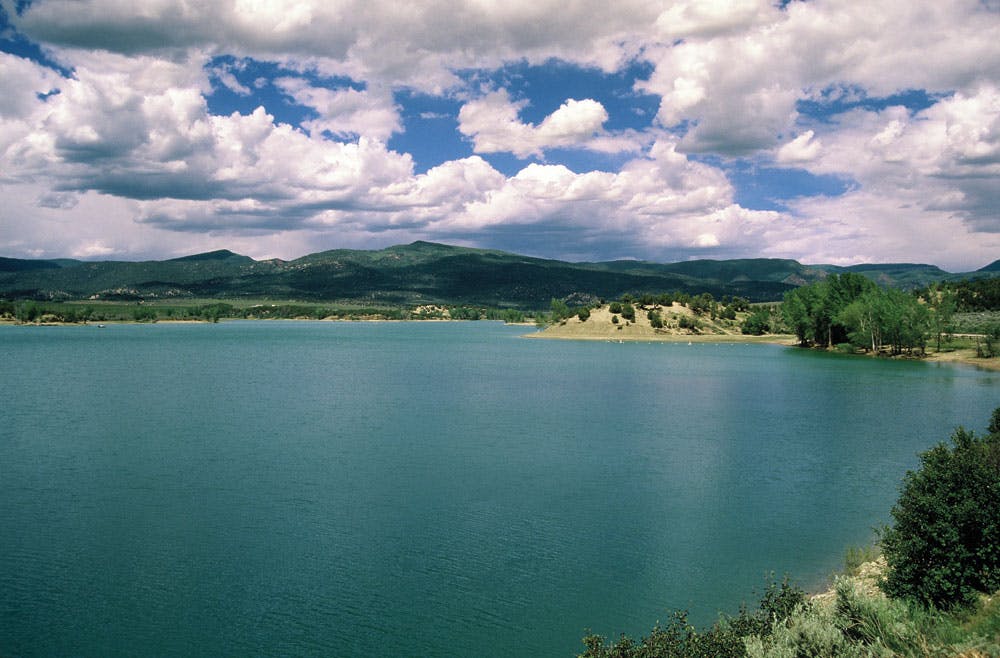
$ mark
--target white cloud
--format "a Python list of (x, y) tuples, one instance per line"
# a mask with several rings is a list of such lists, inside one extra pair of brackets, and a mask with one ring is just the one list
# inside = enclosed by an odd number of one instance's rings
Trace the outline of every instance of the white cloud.
[(232, 70), (234, 67), (230, 65), (222, 65), (211, 68), (212, 75), (218, 79), (224, 86), (234, 93), (241, 96), (248, 96), (253, 93), (251, 89), (238, 80)]
[[(872, 3), (794, 2), (781, 10), (770, 0), (652, 2), (627, 0), (611, 10), (595, 0), (570, 4), (550, 1), (389, 3), (379, 0), (178, 3), (172, 0), (36, 0), (11, 22), (73, 73), (69, 78), (17, 56), (0, 53), (0, 185), (16, 198), (21, 220), (2, 208), (0, 247), (28, 252), (47, 239), (29, 219), (56, 235), (66, 254), (108, 249), (118, 254), (177, 248), (196, 239), (219, 246), (252, 245), (251, 237), (266, 235), (276, 250), (321, 244), (383, 244), (398, 236), (477, 241), (525, 230), (529, 236), (579, 236), (581, 253), (604, 241), (620, 254), (651, 257), (671, 248), (713, 254), (777, 254), (800, 258), (918, 259), (928, 243), (945, 263), (996, 248), (1000, 138), (1000, 15), (991, 4), (968, 0), (927, 3), (893, 0)], [(542, 64), (551, 59), (615, 72), (631, 57), (650, 61), (654, 71), (638, 88), (661, 96), (657, 126), (645, 133), (609, 131), (609, 107), (580, 92), (535, 125), (520, 119), (525, 104), (501, 90), (477, 97), (457, 71), (490, 70), (509, 62)], [(417, 176), (411, 156), (391, 151), (385, 142), (403, 129), (393, 94), (402, 88), (464, 100), (458, 124), (477, 152), (544, 157), (554, 149), (582, 149), (631, 157), (617, 171), (576, 173), (557, 164), (533, 165), (506, 177), (478, 156), (448, 161)], [(734, 204), (735, 192), (721, 171), (684, 154), (751, 158), (849, 178), (856, 183), (844, 197), (798, 199), (789, 214), (752, 211)], [(317, 114), (299, 127), (279, 124), (267, 106), (245, 115), (211, 116), (205, 99), (213, 79), (244, 97), (256, 91), (235, 77), (244, 56), (275, 63), (305, 76), (348, 75), (365, 89), (329, 89), (290, 74), (277, 83), (289, 97)], [(799, 114), (799, 102), (843, 103), (920, 89), (939, 100), (925, 111), (856, 109), (820, 122)], [(233, 56), (237, 64), (204, 67), (221, 55)]]
[(460, 132), (473, 140), (476, 153), (510, 152), (522, 159), (532, 155), (541, 157), (545, 150), (555, 148), (579, 148), (611, 153), (637, 151), (641, 143), (632, 135), (607, 133), (603, 127), (609, 116), (602, 104), (592, 99), (568, 99), (536, 126), (522, 122), (518, 113), (527, 105), (526, 101), (512, 102), (506, 90), (501, 89), (464, 104), (458, 115)]
[(794, 214), (788, 221), (790, 230), (774, 236), (764, 253), (775, 256), (799, 258), (802, 262), (845, 265), (878, 262), (913, 262), (915, 255), (919, 255), (922, 262), (934, 263), (949, 271), (960, 272), (973, 270), (991, 263), (1000, 253), (1000, 233), (978, 232), (953, 212), (926, 209), (908, 202), (905, 197), (887, 196), (879, 191), (858, 190), (839, 197), (819, 197), (798, 199), (790, 203)]
[(275, 80), (275, 84), (299, 104), (314, 109), (319, 115), (319, 119), (305, 121), (302, 125), (315, 135), (326, 131), (338, 137), (347, 137), (363, 135), (385, 141), (393, 134), (402, 130), (400, 118), (388, 89), (377, 92), (369, 90), (358, 91), (352, 88), (332, 89), (314, 86), (302, 78), (284, 77)]
[(799, 164), (808, 162), (814, 160), (819, 154), (822, 147), (820, 140), (814, 138), (815, 134), (813, 130), (807, 130), (790, 141), (782, 145), (778, 150), (776, 154), (776, 161), (783, 164)]
[(717, 36), (742, 31), (761, 23), (773, 21), (777, 10), (769, 0), (696, 0), (670, 3), (658, 17), (656, 21), (657, 32), (664, 38), (671, 40), (689, 38), (695, 36)]
[(49, 93), (57, 89), (59, 76), (50, 70), (40, 66), (31, 61), (11, 54), (0, 52), (0, 78), (3, 82), (3, 94), (0, 94), (0, 120), (22, 119), (31, 114), (37, 106), (38, 95)]
[(648, 52), (657, 68), (643, 88), (663, 97), (658, 119), (668, 127), (687, 121), (693, 126), (681, 145), (685, 151), (740, 156), (775, 147), (797, 121), (796, 101), (817, 98), (828, 86), (859, 85), (871, 95), (883, 96), (909, 89), (924, 89), (937, 92), (970, 91), (987, 80), (995, 80), (1000, 66), (1000, 42), (988, 35), (1000, 28), (1000, 14), (973, 0), (929, 4), (889, 0), (873, 3), (790, 3), (785, 11), (752, 2), (733, 3), (739, 11), (728, 13), (681, 4), (665, 11), (658, 24), (671, 38), (683, 38), (683, 42), (659, 45)]
[(912, 116), (905, 108), (893, 107), (877, 112), (856, 111), (840, 117), (840, 125), (824, 137), (824, 147), (807, 166), (812, 172), (850, 175), (867, 192), (897, 202), (899, 206), (920, 208), (937, 217), (939, 211), (952, 213), (979, 231), (1000, 233), (1000, 222), (995, 209), (1000, 206), (1000, 190), (995, 183), (1000, 177), (1000, 89), (993, 85), (985, 85), (970, 93), (957, 93)]
[(555, 57), (612, 70), (637, 50), (635, 34), (646, 32), (659, 13), (657, 6), (640, 0), (622, 0), (611, 13), (604, 3), (593, 0), (568, 4), (554, 0), (497, 3), (432, 1), (406, 4), (384, 0), (347, 0), (335, 3), (318, 0), (271, 1), (237, 0), (228, 2), (184, 3), (162, 0), (139, 3), (122, 3), (117, 0), (43, 0), (31, 4), (15, 22), (18, 28), (36, 39), (56, 45), (78, 48), (100, 48), (127, 54), (194, 48), (214, 49), (266, 59), (310, 59), (322, 71), (347, 75), (388, 85), (401, 84), (436, 93), (459, 82), (452, 71), (463, 68), (496, 66), (514, 59), (542, 62)]

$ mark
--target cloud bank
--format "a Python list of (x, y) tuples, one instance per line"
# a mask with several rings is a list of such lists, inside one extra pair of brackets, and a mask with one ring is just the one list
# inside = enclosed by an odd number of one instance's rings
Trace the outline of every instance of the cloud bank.
[[(0, 210), (0, 252), (8, 256), (162, 257), (227, 246), (257, 257), (292, 257), (335, 246), (380, 247), (416, 238), (511, 249), (538, 255), (578, 259), (779, 256), (810, 262), (924, 260), (957, 270), (973, 269), (1000, 257), (1000, 39), (1000, 6), (975, 0), (928, 3), (884, 1), (858, 6), (821, 0), (780, 5), (766, 1), (578, 3), (526, 2), (496, 3), (275, 2), (236, 0), (207, 3), (36, 0), (19, 11), (12, 0), (0, 0), (6, 23), (0, 68), (0, 185), (7, 203)], [(775, 200), (759, 202), (727, 173), (732, 164), (795, 173), (788, 180), (831, 175), (850, 182), (843, 193), (822, 194), (788, 185)], [(609, 81), (641, 69), (626, 92), (548, 87), (529, 78), (555, 63)], [(654, 115), (632, 101), (644, 94), (660, 99)], [(447, 136), (426, 127), (432, 121), (452, 128)], [(533, 73), (518, 80), (513, 67)]]

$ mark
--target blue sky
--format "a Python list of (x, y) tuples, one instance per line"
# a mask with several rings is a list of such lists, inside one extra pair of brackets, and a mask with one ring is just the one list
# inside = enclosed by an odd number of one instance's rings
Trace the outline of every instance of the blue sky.
[(328, 248), (378, 248), (422, 239), (573, 260), (785, 257), (809, 263), (928, 262), (956, 271), (971, 271), (1000, 257), (1000, 17), (997, 0), (850, 3), (753, 0), (644, 1), (559, 3), (542, 0), (503, 3), (222, 0), (195, 4), (164, 0), (122, 4), (113, 0), (0, 0), (0, 254), (13, 257), (164, 258), (225, 247), (258, 258), (292, 258)]

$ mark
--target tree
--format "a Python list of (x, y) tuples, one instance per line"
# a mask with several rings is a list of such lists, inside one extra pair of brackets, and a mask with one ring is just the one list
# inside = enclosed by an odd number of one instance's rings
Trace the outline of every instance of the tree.
[(785, 294), (781, 309), (784, 322), (798, 338), (800, 345), (808, 345), (814, 341), (814, 325), (812, 321), (812, 312), (817, 300), (816, 289), (812, 286), (806, 286), (790, 291)]
[(586, 307), (581, 307), (578, 312), (577, 315), (581, 322), (584, 322), (588, 320), (590, 316), (590, 310)]
[(633, 322), (635, 321), (635, 309), (629, 302), (623, 305), (621, 312), (621, 316), (627, 320)]
[(715, 308), (715, 303), (714, 298), (710, 293), (706, 292), (691, 299), (690, 308), (697, 313), (709, 313), (714, 314)]
[(693, 331), (697, 331), (700, 327), (700, 323), (696, 318), (683, 315), (678, 319), (678, 324), (679, 328), (683, 329), (687, 329)]
[(16, 309), (15, 316), (19, 322), (35, 322), (41, 315), (42, 311), (35, 303), (30, 301), (19, 304)]
[(664, 326), (662, 318), (660, 314), (657, 310), (654, 309), (647, 312), (647, 316), (653, 329), (658, 329)]
[(893, 525), (882, 531), (881, 544), (889, 569), (882, 588), (893, 597), (910, 598), (931, 606), (948, 608), (970, 602), (978, 591), (991, 593), (1000, 588), (1000, 407), (991, 416), (989, 435), (980, 437), (959, 427), (952, 436), (952, 446), (942, 443), (920, 455), (921, 468), (907, 473), (899, 500), (892, 509)]
[(977, 357), (982, 358), (992, 358), (998, 356), (998, 343), (1000, 343), (1000, 324), (993, 324), (988, 326), (981, 339), (977, 337)]
[(564, 301), (558, 300), (553, 298), (550, 303), (553, 323), (569, 318), (572, 314), (568, 306)]
[(937, 285), (928, 289), (926, 296), (931, 307), (930, 316), (930, 324), (936, 336), (936, 350), (940, 352), (942, 335), (951, 332), (951, 321), (956, 309), (956, 297), (954, 292), (943, 286)]
[(757, 307), (744, 321), (741, 326), (741, 332), (746, 335), (762, 335), (771, 332), (770, 321), (770, 314), (769, 310), (763, 307)]

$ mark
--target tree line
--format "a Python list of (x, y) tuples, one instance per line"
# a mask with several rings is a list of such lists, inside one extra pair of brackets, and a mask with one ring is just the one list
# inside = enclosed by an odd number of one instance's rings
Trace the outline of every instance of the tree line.
[(376, 319), (385, 320), (423, 320), (427, 319), (496, 320), (512, 323), (523, 323), (533, 316), (519, 309), (464, 306), (423, 307), (416, 309), (397, 307), (349, 307), (288, 303), (238, 305), (220, 301), (193, 305), (179, 305), (128, 303), (79, 304), (62, 302), (12, 301), (0, 301), (0, 318), (25, 323), (145, 322), (184, 320), (214, 322), (224, 319), (301, 319), (320, 320), (328, 318), (350, 320)]
[(945, 327), (944, 317), (953, 311), (940, 296), (923, 299), (913, 294), (894, 289), (883, 289), (866, 277), (855, 273), (834, 274), (825, 280), (786, 293), (781, 309), (782, 317), (789, 330), (796, 335), (801, 345), (831, 347), (843, 344), (875, 353), (885, 352), (894, 355), (924, 351), (933, 326)]

